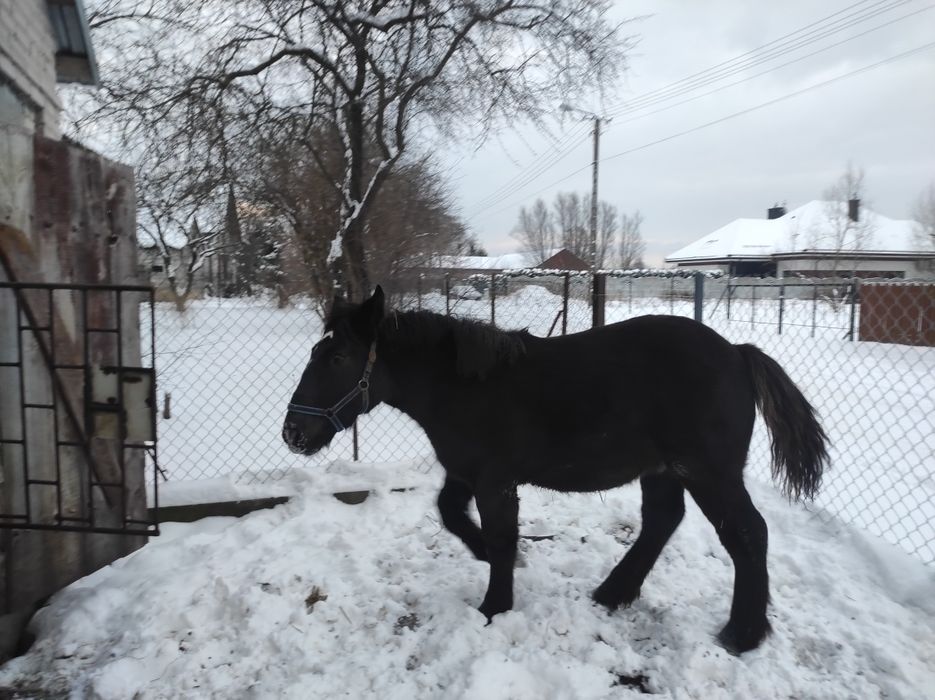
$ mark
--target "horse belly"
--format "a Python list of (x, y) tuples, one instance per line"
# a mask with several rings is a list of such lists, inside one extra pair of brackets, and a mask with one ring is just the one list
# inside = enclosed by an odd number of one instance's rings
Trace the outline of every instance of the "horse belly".
[(563, 492), (589, 492), (609, 490), (632, 481), (650, 469), (633, 468), (619, 463), (600, 465), (587, 464), (576, 461), (556, 465), (537, 473), (530, 483), (547, 489)]

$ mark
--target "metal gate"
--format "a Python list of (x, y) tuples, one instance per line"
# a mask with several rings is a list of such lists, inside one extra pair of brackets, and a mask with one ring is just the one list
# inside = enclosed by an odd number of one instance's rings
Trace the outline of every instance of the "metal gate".
[(158, 535), (154, 302), (154, 292), (150, 287), (136, 286), (21, 283), (0, 281), (0, 528), (69, 531), (134, 535)]

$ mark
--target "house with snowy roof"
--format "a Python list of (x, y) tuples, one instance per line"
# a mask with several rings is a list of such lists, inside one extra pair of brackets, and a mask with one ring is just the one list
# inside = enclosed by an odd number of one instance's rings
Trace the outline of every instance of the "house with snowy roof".
[(814, 200), (790, 211), (780, 206), (770, 208), (765, 219), (737, 219), (667, 256), (665, 260), (681, 268), (720, 269), (732, 276), (828, 278), (833, 277), (892, 278), (916, 278), (929, 276), (935, 250), (926, 247), (917, 234), (917, 225), (915, 221), (891, 219), (862, 205), (858, 198), (844, 202)]
[(588, 264), (566, 248), (550, 250), (545, 257), (529, 252), (514, 253), (497, 256), (459, 256), (445, 255), (432, 258), (430, 266), (434, 271), (468, 274), (493, 273), (509, 270), (529, 268), (577, 271), (590, 269)]

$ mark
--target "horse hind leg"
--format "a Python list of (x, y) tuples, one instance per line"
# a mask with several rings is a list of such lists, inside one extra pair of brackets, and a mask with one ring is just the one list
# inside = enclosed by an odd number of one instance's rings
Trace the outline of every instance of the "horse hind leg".
[(467, 512), (467, 507), (474, 495), (473, 491), (467, 484), (447, 477), (445, 482), (438, 496), (437, 503), (442, 522), (445, 528), (462, 540), (475, 557), (482, 561), (488, 561), (487, 552), (482, 533), (478, 526), (471, 518)]
[(642, 522), (640, 534), (621, 562), (617, 564), (605, 580), (591, 595), (594, 601), (612, 610), (622, 605), (627, 607), (638, 597), (643, 582), (655, 563), (663, 548), (682, 520), (684, 513), (684, 489), (677, 479), (669, 475), (654, 474), (641, 477), (642, 498)]
[(733, 596), (729, 621), (717, 636), (718, 641), (728, 651), (738, 654), (757, 647), (770, 631), (766, 611), (769, 597), (767, 563), (768, 530), (765, 521), (753, 504), (740, 478), (736, 483), (728, 485), (720, 483), (688, 484), (689, 491), (707, 518), (714, 526), (720, 540), (733, 561), (735, 572)]

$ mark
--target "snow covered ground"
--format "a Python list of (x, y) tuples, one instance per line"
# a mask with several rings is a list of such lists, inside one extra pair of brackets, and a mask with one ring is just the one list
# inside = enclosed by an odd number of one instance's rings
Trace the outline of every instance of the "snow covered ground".
[[(563, 495), (526, 487), (521, 489), (521, 548), (526, 565), (516, 574), (516, 608), (488, 625), (476, 608), (486, 587), (487, 565), (472, 560), (462, 545), (438, 525), (434, 503), (442, 469), (425, 463), (367, 464), (338, 461), (291, 472), (284, 482), (295, 494), (291, 503), (239, 519), (215, 518), (191, 524), (168, 524), (146, 547), (58, 593), (34, 621), (39, 639), (28, 654), (0, 667), (0, 697), (6, 685), (75, 698), (386, 698), (557, 699), (637, 697), (645, 691), (664, 698), (822, 698), (912, 700), (935, 697), (935, 571), (845, 525), (830, 525), (754, 482), (753, 495), (770, 526), (771, 622), (775, 632), (760, 648), (737, 659), (715, 645), (713, 635), (727, 619), (733, 568), (709, 524), (693, 504), (632, 607), (611, 614), (589, 602), (589, 593), (622, 555), (639, 527), (639, 488), (631, 485), (605, 494)], [(364, 486), (374, 492), (361, 506), (343, 505), (329, 494)]]
[[(834, 445), (834, 463), (822, 497), (810, 511), (785, 501), (769, 485), (765, 434), (757, 431), (749, 466), (751, 492), (770, 526), (771, 620), (775, 632), (760, 649), (737, 658), (717, 647), (712, 638), (728, 617), (733, 569), (713, 530), (689, 499), (687, 515), (632, 607), (610, 615), (588, 597), (639, 532), (639, 488), (633, 485), (602, 494), (563, 495), (526, 487), (521, 489), (522, 568), (517, 571), (515, 610), (487, 625), (476, 607), (483, 597), (488, 571), (439, 525), (434, 500), (443, 476), (418, 425), (382, 406), (360, 422), (362, 462), (350, 463), (351, 435), (343, 435), (326, 454), (308, 461), (287, 453), (278, 436), (282, 412), (321, 323), (312, 312), (233, 300), (198, 302), (182, 320), (168, 308), (158, 309), (160, 391), (172, 392), (173, 418), (159, 421), (163, 464), (172, 479), (162, 493), (174, 503), (292, 493), (290, 503), (238, 519), (214, 518), (191, 524), (163, 524), (163, 534), (141, 550), (59, 592), (33, 622), (39, 639), (29, 653), (0, 667), (0, 698), (7, 687), (74, 698), (430, 698), (523, 699), (635, 697), (646, 692), (669, 698), (880, 698), (913, 700), (935, 696), (935, 570), (867, 532), (875, 532), (909, 551), (935, 543), (935, 448), (930, 416), (935, 412), (935, 350), (844, 341), (842, 314), (821, 306), (813, 336), (810, 305), (790, 301), (781, 337), (770, 320), (775, 308), (735, 300), (730, 321), (713, 298), (704, 309), (710, 324), (735, 342), (756, 342), (781, 362), (819, 408)], [(498, 301), (497, 324), (546, 335), (562, 301), (535, 285)], [(635, 297), (608, 303), (608, 322), (644, 313), (692, 313), (691, 301)], [(568, 330), (583, 330), (591, 320), (586, 302), (571, 300)], [(489, 319), (489, 300), (459, 300), (453, 312)], [(354, 507), (335, 500), (333, 491), (370, 489), (366, 502)], [(422, 303), (443, 312), (444, 298), (428, 294)]]

